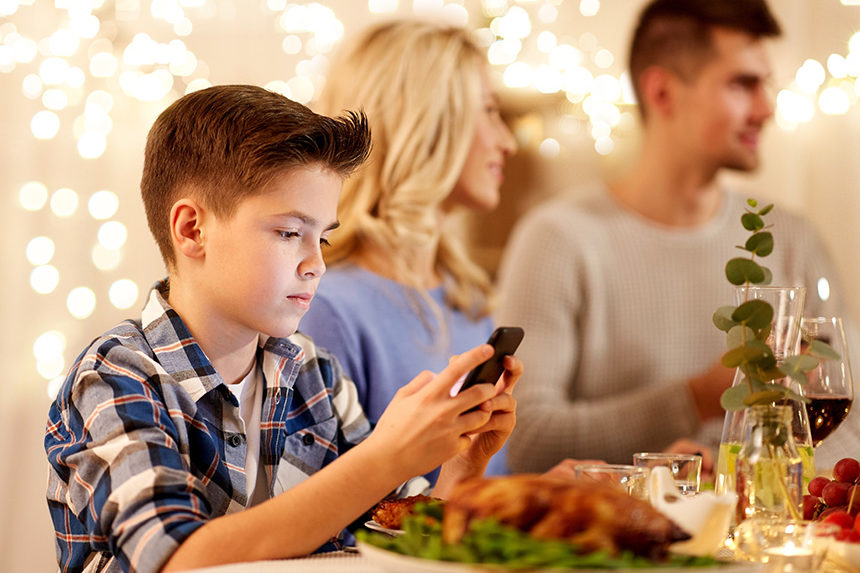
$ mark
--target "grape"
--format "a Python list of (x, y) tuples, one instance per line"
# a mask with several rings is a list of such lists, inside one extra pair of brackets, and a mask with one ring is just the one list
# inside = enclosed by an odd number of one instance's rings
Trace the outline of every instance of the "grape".
[(840, 482), (852, 484), (860, 477), (860, 462), (852, 458), (843, 458), (836, 463), (833, 470), (833, 475), (834, 479)]
[(815, 496), (811, 495), (804, 495), (802, 504), (803, 520), (813, 520), (815, 513), (821, 503), (819, 498)]
[(832, 482), (827, 484), (822, 491), (822, 497), (824, 501), (828, 506), (832, 507), (844, 505), (846, 502), (847, 496), (847, 492), (850, 486), (848, 483)]
[(828, 515), (822, 520), (827, 523), (833, 523), (845, 529), (850, 529), (854, 527), (854, 519), (843, 509), (838, 509)]
[(832, 481), (823, 476), (819, 476), (812, 479), (808, 485), (808, 490), (810, 494), (816, 497), (821, 497), (823, 488)]
[(845, 506), (841, 506), (835, 507), (826, 508), (822, 511), (818, 517), (819, 521), (823, 521), (832, 514), (836, 512), (845, 512), (846, 508)]

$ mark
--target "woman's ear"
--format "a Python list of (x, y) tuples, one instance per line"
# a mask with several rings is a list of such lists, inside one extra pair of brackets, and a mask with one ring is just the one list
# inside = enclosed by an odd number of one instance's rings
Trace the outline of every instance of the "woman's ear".
[(184, 198), (174, 203), (170, 213), (170, 229), (171, 237), (177, 257), (181, 255), (193, 259), (202, 258), (205, 254), (205, 240), (204, 229), (205, 211), (201, 205), (192, 199)]

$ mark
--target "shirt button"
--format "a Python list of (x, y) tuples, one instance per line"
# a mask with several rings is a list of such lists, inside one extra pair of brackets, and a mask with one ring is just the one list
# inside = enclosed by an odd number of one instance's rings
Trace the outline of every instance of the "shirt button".
[(312, 445), (315, 441), (315, 439), (313, 435), (309, 433), (306, 433), (302, 438), (303, 443), (308, 446)]
[(240, 435), (238, 434), (231, 434), (227, 439), (228, 444), (233, 447), (238, 447), (242, 444), (242, 439)]

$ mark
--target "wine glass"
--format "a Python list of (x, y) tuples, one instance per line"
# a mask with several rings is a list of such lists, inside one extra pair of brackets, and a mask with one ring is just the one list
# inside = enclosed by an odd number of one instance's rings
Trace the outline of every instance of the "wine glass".
[(851, 407), (854, 395), (853, 381), (842, 319), (838, 317), (803, 317), (801, 321), (802, 344), (807, 344), (813, 340), (820, 340), (830, 345), (841, 357), (837, 360), (821, 360), (815, 369), (807, 373), (808, 382), (803, 393), (810, 401), (806, 404), (814, 447), (816, 447), (836, 429), (846, 417)]

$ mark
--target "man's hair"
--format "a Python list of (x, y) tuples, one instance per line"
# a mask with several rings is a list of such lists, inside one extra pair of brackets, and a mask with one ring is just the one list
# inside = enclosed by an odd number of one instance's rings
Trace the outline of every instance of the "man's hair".
[(629, 70), (635, 93), (643, 114), (639, 80), (642, 73), (650, 66), (657, 65), (667, 68), (686, 81), (692, 81), (703, 64), (713, 54), (712, 29), (719, 27), (746, 33), (755, 38), (780, 36), (781, 28), (764, 0), (653, 0), (641, 12), (632, 39), (629, 58)]
[(365, 113), (348, 112), (340, 118), (323, 116), (279, 94), (250, 85), (227, 85), (213, 87), (188, 94), (170, 105), (154, 122), (147, 139), (141, 187), (141, 192), (149, 227), (168, 267), (176, 262), (170, 235), (170, 212), (174, 203), (183, 196), (193, 197), (218, 217), (229, 217), (244, 198), (263, 192), (273, 178), (294, 167), (319, 164), (345, 177), (364, 162), (370, 151), (370, 130)]

